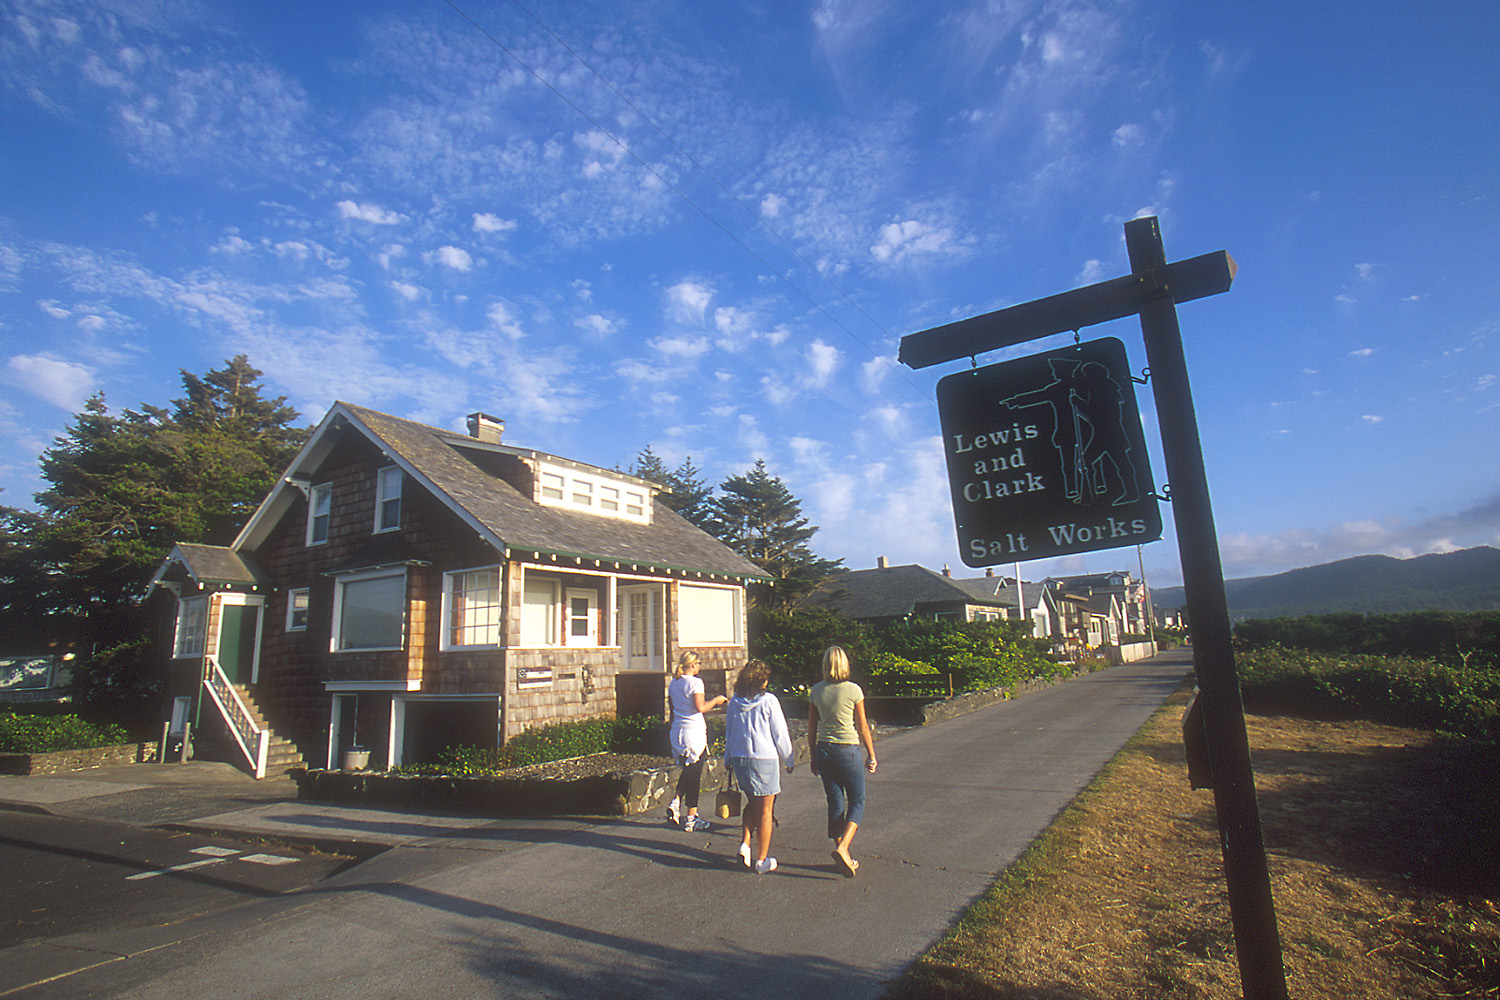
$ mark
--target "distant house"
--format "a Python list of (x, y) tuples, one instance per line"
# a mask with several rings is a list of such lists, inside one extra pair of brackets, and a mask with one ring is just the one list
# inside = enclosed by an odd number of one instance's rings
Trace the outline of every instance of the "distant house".
[(502, 442), (503, 422), (483, 414), (470, 415), (465, 435), (337, 402), (235, 540), (226, 547), (178, 544), (159, 569), (147, 596), (164, 608), (174, 722), (190, 716), (198, 727), (217, 726), (233, 737), (257, 775), (272, 767), (272, 746), (281, 745), (313, 766), (337, 766), (346, 748), (358, 742), (378, 765), (430, 759), (450, 744), (494, 747), (533, 725), (592, 716), (662, 712), (669, 668), (683, 649), (698, 652), (712, 687), (746, 657), (744, 585), (764, 572), (655, 500), (655, 484), (617, 472)]
[(1050, 603), (1045, 588), (1002, 577), (954, 578), (947, 567), (940, 573), (915, 564), (891, 567), (882, 558), (876, 568), (843, 572), (830, 580), (808, 602), (859, 621), (874, 622), (916, 617), (940, 620), (1033, 622), (1033, 635), (1046, 636)]
[(938, 573), (918, 565), (887, 566), (882, 558), (880, 565), (873, 569), (848, 571), (831, 578), (808, 602), (812, 606), (825, 608), (859, 621), (876, 622), (913, 617), (956, 621), (997, 620), (1016, 616), (1014, 594), (1007, 597), (968, 587), (945, 571)]

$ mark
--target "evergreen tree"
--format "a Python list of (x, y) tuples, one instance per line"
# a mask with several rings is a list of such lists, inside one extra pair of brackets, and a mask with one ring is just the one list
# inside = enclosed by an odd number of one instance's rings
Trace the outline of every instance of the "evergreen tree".
[(669, 471), (660, 457), (656, 455), (648, 444), (638, 454), (627, 474), (653, 482), (663, 489), (657, 498), (667, 507), (701, 528), (705, 526), (708, 516), (707, 503), (714, 490), (702, 480), (701, 471), (693, 464), (690, 456), (674, 470)]
[(770, 586), (753, 585), (750, 597), (757, 606), (772, 610), (794, 608), (841, 566), (842, 560), (829, 560), (816, 556), (807, 545), (818, 529), (801, 513), (801, 504), (780, 478), (770, 474), (761, 459), (747, 474), (729, 476), (719, 485), (719, 494), (706, 502), (705, 529), (769, 573), (775, 579)]
[(72, 644), (81, 659), (74, 673), (84, 695), (138, 698), (151, 694), (156, 676), (146, 654), (147, 623), (137, 601), (154, 570), (176, 541), (228, 544), (309, 433), (292, 425), (299, 415), (280, 398), (262, 397), (258, 372), (242, 354), (201, 378), (182, 371), (186, 396), (170, 411), (152, 406), (111, 416), (101, 393), (90, 398), (71, 426), (41, 457), (40, 469), (49, 487), (35, 496), (41, 515), (7, 514), (0, 558), (0, 629), (27, 629), (44, 619), (47, 639)]

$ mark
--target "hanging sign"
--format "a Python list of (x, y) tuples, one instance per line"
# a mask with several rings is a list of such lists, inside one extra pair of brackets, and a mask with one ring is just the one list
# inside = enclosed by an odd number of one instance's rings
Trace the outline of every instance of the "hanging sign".
[(1117, 338), (1103, 339), (947, 376), (937, 384), (938, 405), (961, 557), (968, 566), (980, 567), (1139, 544), (1160, 538), (1162, 528), (1124, 344)]

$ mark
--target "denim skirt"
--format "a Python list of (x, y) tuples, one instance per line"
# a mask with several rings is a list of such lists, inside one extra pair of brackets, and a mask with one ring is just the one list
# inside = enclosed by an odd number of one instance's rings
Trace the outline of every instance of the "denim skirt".
[(757, 796), (764, 796), (780, 794), (780, 761), (774, 758), (729, 757), (728, 761), (738, 782), (740, 789), (748, 795)]

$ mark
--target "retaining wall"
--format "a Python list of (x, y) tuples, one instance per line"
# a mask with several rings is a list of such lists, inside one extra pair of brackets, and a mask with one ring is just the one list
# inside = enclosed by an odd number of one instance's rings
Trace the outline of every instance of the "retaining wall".
[(0, 774), (15, 775), (40, 775), (57, 774), (112, 765), (151, 762), (156, 758), (158, 744), (153, 742), (114, 745), (102, 747), (31, 754), (0, 753)]

